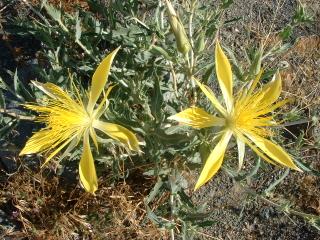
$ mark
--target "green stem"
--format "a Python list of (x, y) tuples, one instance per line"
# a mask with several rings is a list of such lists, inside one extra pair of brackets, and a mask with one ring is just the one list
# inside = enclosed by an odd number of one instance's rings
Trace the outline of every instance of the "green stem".
[(194, 58), (194, 53), (193, 49), (194, 45), (193, 36), (193, 20), (196, 2), (197, 1), (190, 3), (191, 5), (189, 20), (188, 25), (188, 31), (189, 39), (191, 47), (190, 54), (189, 71), (188, 76), (192, 86), (193, 91), (194, 103), (197, 101), (197, 94), (195, 86), (195, 81), (194, 81), (192, 76), (193, 76), (194, 67), (195, 63)]
[(159, 0), (159, 4), (160, 14), (160, 27), (162, 31), (164, 28), (164, 9), (160, 9), (162, 8), (162, 0)]
[(24, 120), (32, 121), (36, 118), (33, 116), (27, 116), (18, 114), (13, 112), (9, 112), (5, 109), (0, 108), (0, 113), (3, 114), (13, 117), (17, 119)]
[(173, 82), (173, 86), (175, 95), (178, 99), (178, 92), (177, 81), (176, 76), (173, 65), (171, 61), (169, 61), (170, 68), (172, 76)]
[[(171, 211), (172, 221), (174, 221), (174, 196), (171, 192), (170, 199)], [(173, 227), (170, 231), (171, 240), (174, 240), (175, 238), (174, 232), (174, 228)]]
[[(320, 217), (315, 215), (311, 214), (304, 213), (299, 211), (288, 208), (282, 211), (284, 211), (288, 213), (292, 214), (305, 218), (309, 220), (313, 219), (320, 218)], [(278, 207), (276, 208), (282, 209), (282, 207), (281, 205), (274, 202), (262, 196), (257, 194), (257, 197), (273, 206)]]
[(274, 182), (264, 191), (267, 196), (269, 195), (272, 190), (273, 189), (285, 179), (288, 175), (290, 171), (289, 167), (280, 177), (279, 179)]
[[(174, 165), (172, 169), (171, 167), (170, 175), (169, 177), (171, 190), (170, 197), (169, 201), (171, 209), (171, 220), (174, 224), (175, 222), (175, 196), (176, 192), (175, 188), (176, 184), (176, 172), (175, 167)], [(173, 227), (170, 231), (171, 240), (174, 240), (175, 238), (174, 229)]]

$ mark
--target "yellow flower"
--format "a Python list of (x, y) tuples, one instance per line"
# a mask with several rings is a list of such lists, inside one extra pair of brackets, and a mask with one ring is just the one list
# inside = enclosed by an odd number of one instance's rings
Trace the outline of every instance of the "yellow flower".
[(99, 97), (101, 94), (107, 81), (112, 62), (119, 48), (117, 48), (102, 61), (96, 70), (92, 78), (92, 84), (89, 96), (86, 106), (82, 100), (77, 89), (75, 100), (59, 87), (51, 83), (42, 84), (36, 81), (32, 83), (50, 97), (47, 102), (48, 103), (42, 106), (31, 104), (24, 105), (29, 109), (39, 112), (38, 121), (46, 124), (46, 127), (35, 133), (27, 142), (25, 146), (20, 153), (20, 155), (39, 153), (43, 153), (48, 155), (45, 162), (46, 163), (65, 147), (68, 146), (65, 152), (64, 156), (76, 147), (83, 138), (83, 150), (79, 166), (79, 173), (81, 182), (86, 191), (94, 194), (98, 187), (98, 184), (94, 161), (90, 147), (90, 136), (97, 150), (98, 148), (96, 129), (104, 133), (110, 137), (124, 144), (134, 151), (139, 151), (138, 141), (135, 135), (126, 128), (116, 124), (105, 122), (98, 120), (104, 111), (104, 105), (107, 104), (107, 98), (113, 86), (109, 87), (102, 101), (95, 107)]
[(220, 140), (210, 154), (205, 164), (198, 180), (196, 184), (195, 189), (199, 188), (213, 177), (222, 165), (225, 152), (232, 135), (236, 138), (238, 150), (239, 164), (239, 170), (243, 162), (246, 144), (260, 157), (270, 163), (275, 164), (280, 164), (293, 169), (301, 171), (294, 163), (291, 157), (279, 146), (267, 139), (267, 137), (272, 135), (272, 131), (266, 127), (277, 125), (271, 113), (278, 108), (288, 102), (288, 100), (283, 100), (276, 103), (281, 93), (281, 78), (279, 73), (268, 83), (255, 91), (257, 84), (262, 74), (262, 70), (249, 86), (244, 86), (234, 97), (233, 92), (233, 84), (231, 66), (226, 56), (217, 41), (215, 51), (215, 59), (217, 79), (225, 102), (225, 107), (219, 103), (213, 92), (206, 86), (197, 81), (198, 86), (209, 99), (219, 114), (219, 117), (211, 115), (200, 108), (195, 107), (189, 108), (168, 118), (177, 121), (181, 124), (200, 129), (203, 128), (217, 126), (223, 129), (219, 132)]

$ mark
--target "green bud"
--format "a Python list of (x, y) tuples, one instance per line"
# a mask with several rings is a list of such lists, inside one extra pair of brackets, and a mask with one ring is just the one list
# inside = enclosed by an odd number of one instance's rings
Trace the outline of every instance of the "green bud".
[(154, 45), (152, 45), (150, 51), (152, 53), (156, 55), (160, 55), (164, 57), (164, 58), (168, 60), (172, 60), (172, 59), (168, 53), (167, 51), (166, 51), (161, 47)]
[(186, 33), (184, 27), (176, 13), (172, 5), (169, 0), (166, 0), (167, 8), (169, 15), (169, 21), (171, 28), (171, 29), (174, 34), (176, 40), (177, 46), (178, 51), (185, 55), (186, 54), (190, 51), (191, 47)]

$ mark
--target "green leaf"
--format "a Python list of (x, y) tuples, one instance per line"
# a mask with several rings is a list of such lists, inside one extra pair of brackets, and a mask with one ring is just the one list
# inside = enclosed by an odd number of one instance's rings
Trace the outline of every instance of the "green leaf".
[(166, 221), (162, 220), (163, 218), (156, 215), (151, 209), (148, 205), (146, 205), (147, 215), (147, 216), (156, 226), (160, 228), (164, 228), (168, 230), (173, 229), (176, 225), (175, 223), (170, 221)]
[(6, 88), (7, 86), (2, 78), (0, 76), (0, 89), (7, 90)]
[(76, 19), (76, 23), (75, 30), (76, 28), (75, 37), (75, 41), (79, 41), (81, 37), (81, 32), (82, 32), (81, 28), (81, 24), (80, 20), (78, 16), (78, 13)]
[(252, 80), (252, 77), (257, 75), (259, 72), (261, 68), (262, 59), (263, 55), (263, 48), (262, 46), (257, 50), (255, 51), (253, 56), (254, 56), (251, 63), (250, 69), (248, 75), (250, 76), (245, 80)]
[(293, 31), (293, 27), (290, 25), (286, 26), (280, 33), (280, 37), (283, 39), (281, 40), (286, 40), (292, 35)]
[(7, 123), (4, 127), (0, 128), (0, 137), (3, 137), (8, 134), (11, 130), (17, 126), (18, 122), (19, 121), (13, 120), (11, 120), (11, 121)]
[(201, 161), (204, 163), (205, 163), (209, 155), (212, 150), (212, 146), (211, 146), (207, 143), (202, 143), (200, 146), (199, 150), (200, 154)]
[(160, 85), (160, 82), (158, 78), (156, 76), (155, 80), (153, 92), (151, 102), (151, 112), (154, 117), (158, 122), (161, 121), (162, 117), (162, 111), (163, 97)]
[(157, 128), (154, 133), (161, 142), (166, 146), (174, 145), (179, 144), (190, 141), (192, 139), (193, 135), (191, 133), (190, 136), (188, 136), (185, 134), (174, 134), (168, 135), (163, 129)]
[(244, 74), (243, 70), (241, 66), (238, 62), (235, 55), (231, 49), (227, 47), (224, 47), (224, 48), (227, 52), (233, 65), (233, 71), (236, 76), (240, 81), (244, 81)]
[(158, 177), (158, 181), (157, 182), (149, 194), (145, 201), (146, 203), (147, 204), (148, 204), (153, 201), (153, 200), (161, 191), (159, 190), (161, 190), (163, 186), (163, 182), (160, 177), (159, 179)]
[(280, 177), (280, 178), (276, 180), (271, 184), (270, 183), (269, 187), (263, 192), (268, 196), (273, 189), (285, 179), (288, 175), (290, 171), (289, 167)]
[(205, 68), (206, 69), (204, 74), (202, 78), (203, 81), (206, 85), (209, 79), (211, 75), (212, 76), (215, 70), (215, 65), (212, 63), (208, 64)]
[(258, 157), (257, 156), (254, 167), (249, 171), (241, 174), (236, 175), (238, 174), (234, 171), (233, 173), (232, 171), (233, 176), (236, 181), (241, 181), (245, 179), (249, 179), (255, 175), (256, 175), (261, 165), (261, 159)]
[(5, 109), (6, 107), (4, 95), (2, 90), (0, 88), (0, 108), (1, 108)]
[(18, 83), (19, 79), (17, 73), (17, 68), (16, 68), (13, 79), (14, 87), (14, 92), (17, 93), (18, 93)]
[(320, 172), (310, 167), (310, 164), (307, 164), (300, 161), (296, 159), (295, 158), (295, 162), (298, 167), (305, 172), (307, 172), (315, 176), (316, 176), (320, 177)]
[(197, 222), (196, 225), (200, 227), (209, 227), (215, 224), (217, 224), (218, 221), (209, 220), (205, 220), (203, 221)]
[(233, 0), (222, 0), (221, 3), (221, 7), (224, 9), (228, 8), (228, 6), (229, 8), (232, 3), (233, 5)]
[(201, 53), (205, 48), (205, 32), (201, 32), (198, 37), (195, 44), (194, 51), (197, 53)]
[(308, 15), (305, 11), (305, 10), (304, 6), (300, 3), (299, 3), (294, 16), (293, 18), (293, 22), (294, 24), (305, 23), (313, 21), (313, 17)]
[(46, 3), (45, 2), (44, 7), (49, 15), (50, 15), (51, 18), (58, 22), (62, 21), (61, 20), (61, 11), (60, 11), (53, 6), (53, 5)]
[(188, 207), (193, 208), (195, 207), (190, 198), (184, 191), (185, 190), (181, 190), (177, 192), (179, 193), (178, 194), (183, 203), (187, 205)]

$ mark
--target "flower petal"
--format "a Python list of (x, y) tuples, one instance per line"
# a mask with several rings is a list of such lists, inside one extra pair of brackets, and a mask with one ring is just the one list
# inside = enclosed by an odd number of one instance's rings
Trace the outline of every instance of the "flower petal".
[(215, 108), (224, 116), (226, 116), (226, 111), (222, 105), (219, 102), (215, 96), (215, 95), (209, 87), (205, 85), (200, 83), (196, 78), (195, 80), (196, 82), (202, 91), (212, 103)]
[(199, 189), (199, 188), (211, 179), (221, 167), (225, 152), (227, 146), (230, 139), (232, 135), (232, 131), (229, 131), (225, 132), (220, 140), (208, 157), (198, 180), (195, 186), (195, 190)]
[(91, 113), (94, 107), (94, 106), (103, 90), (108, 78), (108, 77), (111, 67), (113, 60), (120, 47), (116, 49), (107, 56), (100, 64), (97, 68), (94, 74), (93, 73), (91, 89), (89, 95), (89, 100), (87, 108), (88, 112)]
[(219, 118), (212, 115), (203, 110), (203, 109), (195, 107), (193, 107), (185, 110), (179, 113), (169, 117), (168, 119), (178, 121), (180, 124), (193, 127), (199, 129), (214, 126), (221, 126), (225, 124), (225, 120), (223, 118)]
[(247, 96), (251, 95), (252, 91), (253, 92), (257, 85), (259, 81), (260, 80), (263, 73), (263, 69), (260, 69), (259, 73), (258, 73), (253, 81), (252, 81), (250, 86), (246, 95), (249, 95)]
[(74, 139), (74, 137), (70, 137), (70, 138), (66, 140), (60, 139), (57, 142), (57, 139), (53, 137), (51, 138), (47, 136), (53, 135), (52, 134), (52, 130), (42, 130), (40, 131), (35, 133), (27, 142), (25, 146), (19, 154), (19, 156), (25, 155), (28, 154), (33, 154), (41, 152), (46, 152), (46, 153), (50, 152), (51, 149), (55, 149), (49, 155), (44, 162), (41, 167), (42, 167), (47, 163), (65, 147)]
[(81, 135), (77, 135), (70, 143), (64, 152), (59, 157), (59, 161), (61, 161), (78, 145), (81, 139)]
[(85, 133), (84, 138), (83, 147), (83, 151), (80, 162), (79, 166), (79, 170), (80, 180), (83, 186), (86, 191), (92, 193), (93, 195), (98, 188), (98, 182), (95, 168), (94, 161), (90, 147), (89, 139), (89, 135)]
[(94, 128), (92, 127), (90, 127), (89, 132), (89, 134), (94, 144), (94, 147), (95, 145), (97, 151), (99, 151), (97, 139), (97, 136)]
[(261, 150), (252, 143), (251, 142), (251, 141), (240, 132), (239, 131), (235, 131), (235, 133), (236, 137), (242, 141), (250, 147), (259, 157), (273, 165), (277, 166), (277, 164), (262, 152), (261, 151)]
[(245, 152), (245, 144), (241, 139), (237, 137), (236, 139), (237, 141), (238, 154), (238, 158), (239, 162), (238, 171), (240, 171), (243, 165), (243, 163)]
[(48, 135), (52, 132), (49, 130), (40, 130), (40, 131), (35, 133), (30, 137), (25, 146), (21, 151), (19, 154), (19, 156), (36, 153), (49, 149), (55, 142), (55, 139), (49, 138), (48, 139)]
[(52, 98), (57, 98), (56, 95), (57, 91), (62, 92), (64, 91), (59, 87), (55, 85), (52, 83), (46, 83), (44, 84), (37, 81), (31, 81), (34, 86), (35, 86), (40, 90)]
[(291, 168), (295, 170), (301, 171), (294, 163), (292, 159), (286, 151), (281, 147), (280, 146), (275, 144), (269, 140), (259, 136), (251, 134), (246, 134), (246, 135), (254, 144), (260, 148), (262, 152), (263, 152), (272, 160), (284, 166)]
[(277, 73), (270, 82), (263, 86), (262, 91), (261, 89), (262, 94), (264, 94), (263, 98), (261, 100), (262, 103), (266, 105), (270, 105), (274, 103), (279, 97), (281, 93), (282, 88), (282, 84), (281, 75), (278, 73)]
[(228, 110), (230, 111), (232, 109), (233, 103), (233, 93), (232, 89), (233, 87), (232, 74), (230, 62), (224, 53), (218, 41), (216, 42), (215, 53), (215, 61), (217, 78)]
[(43, 163), (41, 167), (43, 167), (45, 165), (56, 155), (65, 147), (75, 138), (70, 137), (70, 139), (69, 139), (64, 142), (52, 152), (50, 154), (46, 159), (44, 163)]
[[(93, 115), (95, 119), (99, 119), (104, 112), (106, 108), (107, 108), (109, 103), (107, 99), (111, 91), (116, 85), (111, 85), (113, 86), (110, 86), (107, 90), (103, 99), (95, 110), (94, 109)], [(105, 105), (105, 108), (102, 107)]]
[(52, 83), (48, 82), (44, 84), (36, 81), (32, 81), (32, 84), (42, 91), (47, 95), (52, 98), (55, 99), (62, 101), (66, 101), (71, 102), (75, 101), (68, 95), (68, 93), (58, 86)]
[(138, 151), (140, 150), (139, 145), (138, 139), (136, 138), (135, 134), (126, 128), (116, 124), (105, 122), (100, 121), (96, 119), (93, 123), (93, 127), (103, 132), (112, 138), (119, 141), (124, 144), (128, 146), (131, 150)]

